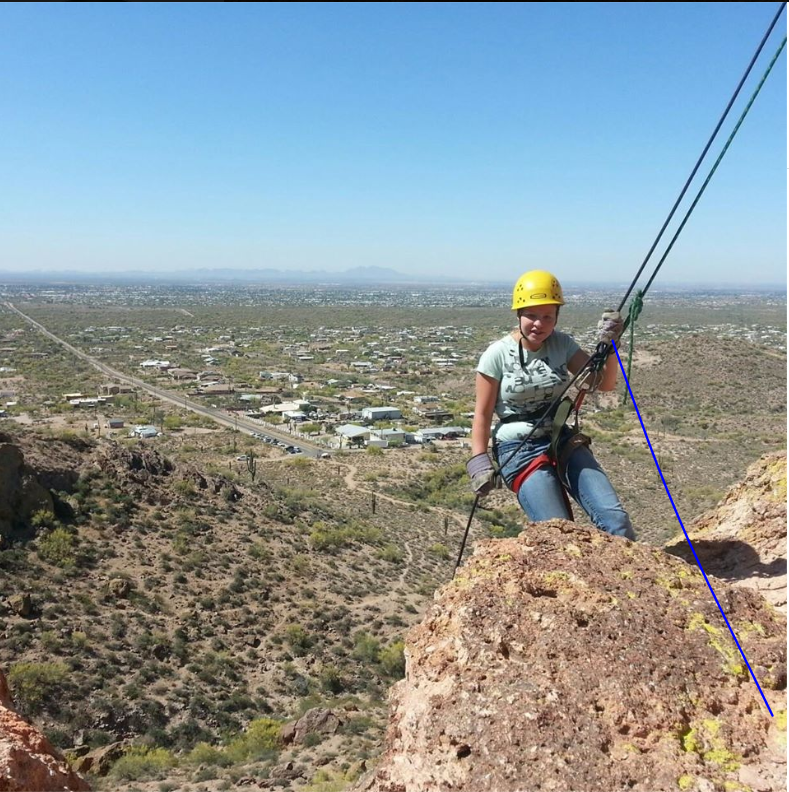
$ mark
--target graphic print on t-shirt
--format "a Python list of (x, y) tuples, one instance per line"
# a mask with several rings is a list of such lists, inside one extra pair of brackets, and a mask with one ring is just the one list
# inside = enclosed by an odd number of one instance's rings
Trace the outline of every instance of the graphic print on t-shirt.
[(531, 359), (522, 369), (517, 348), (508, 352), (501, 382), (501, 399), (510, 409), (511, 414), (517, 412), (532, 413), (559, 394), (567, 375), (567, 364), (563, 363), (554, 369), (551, 366), (549, 357)]

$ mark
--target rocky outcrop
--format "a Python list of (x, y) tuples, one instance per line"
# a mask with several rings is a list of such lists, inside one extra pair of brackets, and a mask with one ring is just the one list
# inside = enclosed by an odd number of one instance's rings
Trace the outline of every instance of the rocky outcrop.
[(0, 538), (10, 535), (14, 527), (22, 523), (27, 523), (35, 512), (40, 511), (54, 512), (54, 502), (50, 493), (26, 467), (23, 453), (17, 445), (7, 442), (0, 442)]
[(4, 676), (0, 671), (0, 792), (33, 792), (57, 790), (89, 790), (90, 786), (72, 771), (64, 759), (41, 733), (18, 715), (13, 708)]
[(129, 448), (112, 441), (106, 441), (97, 448), (93, 461), (93, 468), (111, 477), (133, 498), (155, 505), (169, 504), (178, 497), (179, 481), (187, 486), (187, 491), (220, 495), (228, 501), (235, 502), (241, 498), (241, 493), (232, 482), (220, 476), (207, 476), (193, 466), (174, 463), (154, 448), (139, 447)]
[(108, 775), (112, 767), (129, 749), (129, 743), (125, 741), (118, 741), (91, 751), (87, 750), (73, 762), (75, 770), (84, 774), (89, 772), (96, 776), (104, 777)]
[[(704, 571), (735, 586), (754, 589), (764, 596), (772, 605), (786, 614), (787, 524), (787, 471), (786, 452), (768, 455), (750, 466), (743, 481), (732, 487), (718, 506), (695, 520), (688, 528), (688, 534)], [(696, 561), (684, 535), (680, 534), (665, 546), (668, 551), (695, 565)]]
[(758, 791), (785, 789), (785, 752), (786, 620), (754, 592), (720, 585), (716, 594), (776, 717), (771, 717), (699, 571), (663, 551), (562, 521), (528, 525), (519, 538), (478, 543), (472, 558), (440, 592), (423, 622), (411, 630), (406, 641), (406, 678), (393, 687), (386, 749), (379, 766), (355, 788), (369, 792), (512, 792), (553, 791), (716, 792), (745, 786)]
[(333, 710), (322, 708), (314, 708), (309, 710), (298, 720), (287, 724), (282, 728), (280, 737), (284, 745), (292, 743), (301, 744), (309, 734), (316, 734), (331, 735), (336, 734), (342, 724), (341, 720)]

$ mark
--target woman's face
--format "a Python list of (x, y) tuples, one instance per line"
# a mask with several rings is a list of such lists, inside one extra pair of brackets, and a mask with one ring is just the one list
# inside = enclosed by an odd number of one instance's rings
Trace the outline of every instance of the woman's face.
[(530, 348), (535, 349), (539, 348), (542, 344), (554, 330), (557, 320), (558, 306), (553, 304), (539, 305), (521, 309), (518, 312), (521, 333)]

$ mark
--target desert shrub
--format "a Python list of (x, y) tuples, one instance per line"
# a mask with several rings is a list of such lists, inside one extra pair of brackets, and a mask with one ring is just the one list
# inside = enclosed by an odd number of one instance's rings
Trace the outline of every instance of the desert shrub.
[(34, 512), (30, 521), (32, 527), (37, 528), (53, 528), (58, 524), (54, 513), (48, 510), (42, 510), (44, 509)]
[(397, 641), (379, 652), (379, 663), (384, 674), (393, 678), (401, 678), (405, 675), (404, 641)]
[(366, 544), (378, 544), (384, 536), (380, 530), (357, 521), (353, 521), (347, 525), (340, 527), (333, 527), (321, 522), (316, 522), (310, 535), (309, 540), (312, 547), (317, 550), (330, 553), (355, 543)]
[(349, 784), (357, 779), (358, 775), (354, 775), (351, 770), (344, 772), (319, 769), (307, 785), (303, 788), (305, 792), (342, 792), (347, 789)]
[(380, 650), (380, 642), (369, 634), (361, 631), (354, 636), (354, 648), (352, 654), (353, 657), (364, 662), (373, 663), (377, 663)]
[(180, 430), (184, 424), (184, 420), (180, 415), (170, 414), (165, 417), (163, 422), (164, 428), (171, 431)]
[(373, 456), (383, 456), (383, 449), (377, 446), (373, 445), (368, 445), (366, 450), (368, 455)]
[(37, 544), (38, 555), (44, 560), (56, 566), (66, 569), (74, 567), (76, 560), (76, 550), (77, 540), (76, 536), (64, 527), (58, 527), (38, 539)]
[(193, 779), (197, 784), (205, 781), (214, 780), (217, 778), (217, 771), (215, 767), (200, 767), (194, 775)]
[(447, 546), (443, 544), (439, 543), (434, 543), (428, 547), (428, 552), (440, 558), (445, 559), (449, 557), (449, 550)]
[(65, 664), (57, 662), (46, 662), (42, 663), (24, 662), (13, 665), (8, 673), (8, 679), (11, 690), (20, 708), (29, 714), (36, 714), (40, 712), (51, 702), (57, 700), (59, 693), (66, 683), (69, 677), (69, 669)]
[(168, 744), (176, 748), (184, 750), (192, 748), (199, 742), (203, 742), (207, 743), (215, 738), (215, 735), (210, 731), (204, 728), (198, 721), (193, 718), (189, 719), (170, 730), (167, 735)]
[(187, 763), (194, 765), (223, 766), (227, 766), (231, 763), (231, 759), (219, 748), (201, 741), (186, 755), (185, 759)]
[(177, 764), (175, 757), (171, 752), (164, 748), (152, 748), (145, 746), (134, 746), (115, 763), (110, 772), (111, 777), (121, 780), (127, 780), (134, 781), (142, 779), (160, 777)]
[(345, 685), (340, 672), (337, 667), (330, 665), (325, 667), (320, 671), (319, 679), (322, 689), (329, 693), (336, 694), (343, 690)]
[(310, 558), (306, 555), (300, 554), (293, 557), (290, 563), (292, 569), (295, 574), (301, 576), (310, 574), (311, 569)]
[(232, 740), (225, 749), (225, 753), (234, 764), (246, 761), (257, 761), (272, 758), (276, 753), (279, 745), (282, 723), (270, 718), (262, 718), (251, 722), (246, 732)]
[(189, 496), (195, 494), (195, 489), (194, 484), (190, 481), (182, 479), (175, 482), (173, 486), (174, 490), (179, 494)]
[(341, 730), (344, 734), (351, 735), (359, 735), (363, 734), (371, 728), (374, 724), (373, 719), (368, 716), (359, 716), (348, 719), (343, 725)]
[(392, 544), (388, 544), (376, 552), (376, 557), (382, 560), (398, 564), (403, 562), (404, 558), (404, 551), (396, 545)]
[(285, 627), (285, 634), (286, 640), (294, 652), (298, 656), (305, 655), (311, 647), (313, 642), (311, 637), (307, 631), (299, 624), (290, 624)]
[(254, 560), (265, 561), (271, 557), (271, 552), (264, 542), (254, 542), (249, 549), (249, 554)]

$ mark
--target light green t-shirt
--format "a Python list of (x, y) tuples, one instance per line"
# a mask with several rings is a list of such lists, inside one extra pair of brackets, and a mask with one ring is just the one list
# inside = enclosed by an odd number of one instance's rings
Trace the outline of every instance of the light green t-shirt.
[[(543, 343), (538, 351), (523, 350), (525, 366), (521, 367), (518, 350), (518, 342), (510, 334), (490, 345), (482, 355), (476, 370), (500, 382), (495, 412), (500, 420), (516, 415), (524, 416), (523, 420), (510, 420), (506, 423), (498, 423), (493, 432), (494, 441), (501, 442), (523, 439), (533, 428), (534, 422), (561, 392), (571, 378), (567, 366), (568, 362), (580, 348), (572, 336), (555, 330)], [(543, 437), (550, 434), (551, 421), (545, 420), (531, 437)]]

